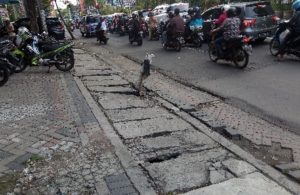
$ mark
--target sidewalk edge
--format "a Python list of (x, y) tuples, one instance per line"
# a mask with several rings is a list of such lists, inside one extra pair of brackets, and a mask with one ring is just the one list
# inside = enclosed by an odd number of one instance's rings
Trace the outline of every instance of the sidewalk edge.
[(123, 167), (133, 184), (137, 189), (141, 193), (147, 195), (155, 195), (156, 193), (150, 184), (142, 171), (139, 166), (131, 157), (131, 155), (126, 146), (122, 142), (122, 141), (119, 137), (115, 132), (112, 126), (103, 112), (83, 84), (81, 80), (78, 77), (74, 76), (73, 77), (79, 89), (86, 100), (90, 108), (98, 122), (100, 126), (104, 131), (106, 135), (110, 140), (115, 149), (116, 154), (118, 157)]

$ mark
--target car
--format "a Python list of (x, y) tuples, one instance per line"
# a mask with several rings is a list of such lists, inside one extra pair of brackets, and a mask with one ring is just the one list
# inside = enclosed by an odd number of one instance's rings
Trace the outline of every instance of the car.
[(180, 16), (184, 18), (186, 18), (184, 17), (188, 14), (187, 12), (189, 8), (189, 3), (174, 3), (170, 5), (166, 8), (166, 9), (164, 13), (159, 14), (155, 16), (156, 20), (160, 22), (166, 22), (168, 19), (168, 15), (167, 11), (171, 11), (174, 12), (177, 7), (180, 11)]
[(80, 31), (82, 36), (90, 37), (91, 36), (95, 36), (96, 34), (96, 28), (98, 24), (100, 21), (100, 16), (98, 15), (86, 15), (88, 16), (83, 16), (80, 23)]
[[(272, 8), (270, 2), (262, 1), (247, 2), (235, 3), (227, 4), (236, 8), (237, 14), (241, 21), (242, 22), (241, 29), (242, 34), (250, 37), (252, 41), (264, 41), (266, 38), (274, 35), (279, 19), (280, 18), (276, 17)], [(219, 5), (211, 8), (202, 13), (202, 17), (204, 21), (203, 27), (204, 39), (208, 41), (210, 40), (210, 32), (212, 28), (213, 21), (217, 19), (221, 14), (221, 8), (225, 5)]]
[(154, 14), (155, 15), (157, 15), (162, 14), (167, 12), (167, 8), (169, 7), (169, 4), (161, 4), (163, 5), (159, 5), (155, 7), (152, 11)]
[(58, 19), (60, 18), (54, 17), (49, 17), (47, 18), (46, 19), (46, 23), (49, 36), (53, 37), (57, 40), (61, 40), (65, 39), (65, 31), (63, 23)]

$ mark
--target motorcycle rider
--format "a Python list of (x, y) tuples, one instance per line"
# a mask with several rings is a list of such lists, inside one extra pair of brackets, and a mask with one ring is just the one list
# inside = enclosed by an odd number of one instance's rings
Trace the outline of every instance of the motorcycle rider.
[(149, 20), (148, 24), (149, 28), (149, 39), (150, 41), (153, 37), (153, 35), (154, 35), (157, 28), (157, 21), (155, 17), (154, 16), (153, 12), (149, 12)]
[(214, 24), (218, 27), (222, 25), (223, 23), (227, 18), (227, 12), (230, 8), (230, 6), (228, 5), (224, 5), (221, 9), (222, 13), (218, 18), (218, 19), (214, 21)]
[(215, 45), (217, 52), (218, 56), (223, 57), (222, 45), (224, 41), (227, 41), (233, 38), (235, 38), (239, 36), (240, 34), (240, 25), (241, 21), (240, 20), (236, 15), (236, 11), (234, 7), (230, 7), (227, 12), (227, 19), (225, 19), (222, 25), (216, 29), (212, 30), (212, 33), (216, 33), (220, 31), (221, 29), (223, 32), (222, 36), (220, 37), (215, 40)]
[(194, 14), (189, 24), (189, 26), (191, 26), (202, 27), (203, 25), (203, 20), (201, 14), (201, 9), (199, 7), (195, 7), (193, 10)]
[(170, 20), (174, 17), (174, 15), (172, 11), (168, 11), (168, 18), (169, 18), (166, 22), (163, 27), (162, 34), (162, 44), (164, 45), (166, 42), (167, 44), (168, 38), (167, 34), (171, 31), (170, 30), (169, 24)]
[(129, 39), (132, 40), (136, 37), (137, 37), (140, 30), (140, 23), (136, 14), (134, 12), (132, 15), (132, 18), (131, 22), (132, 28), (130, 32), (129, 33)]
[(105, 36), (106, 30), (107, 32), (107, 28), (106, 19), (104, 17), (100, 17), (100, 20), (96, 28), (98, 32), (96, 33), (99, 33), (97, 37), (97, 41), (100, 40), (104, 39), (102, 38), (106, 38)]
[(179, 34), (183, 34), (185, 31), (185, 24), (183, 18), (179, 15), (180, 13), (180, 11), (177, 7), (174, 11), (174, 17), (171, 18), (168, 25), (167, 32), (167, 41), (169, 41), (173, 38), (179, 35)]
[(292, 8), (294, 11), (294, 13), (292, 17), (287, 24), (287, 26), (289, 26), (290, 31), (283, 40), (280, 44), (280, 46), (279, 51), (280, 49), (279, 55), (279, 59), (282, 59), (284, 54), (284, 51), (286, 47), (286, 43), (292, 40), (298, 36), (299, 36), (300, 32), (300, 0), (295, 0), (293, 4), (292, 3)]

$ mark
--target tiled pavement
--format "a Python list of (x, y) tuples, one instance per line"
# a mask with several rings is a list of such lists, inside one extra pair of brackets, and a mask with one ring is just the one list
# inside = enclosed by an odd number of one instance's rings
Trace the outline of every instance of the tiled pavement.
[[(33, 194), (38, 192), (41, 194), (65, 193), (90, 194), (110, 194), (111, 190), (120, 190), (116, 185), (114, 188), (106, 184), (104, 179), (116, 175), (125, 174), (118, 159), (115, 155), (109, 140), (105, 137), (103, 132), (72, 77), (71, 73), (63, 73), (53, 68), (51, 73), (46, 73), (45, 67), (30, 67), (25, 72), (13, 75), (5, 86), (0, 88), (0, 176), (16, 171), (28, 170), (21, 174), (15, 190), (22, 189), (24, 194)], [(35, 154), (46, 160), (40, 163), (31, 161), (28, 165), (23, 164)], [(119, 188), (126, 187), (136, 194), (136, 192), (132, 184), (128, 182)], [(125, 177), (125, 181), (130, 181)]]

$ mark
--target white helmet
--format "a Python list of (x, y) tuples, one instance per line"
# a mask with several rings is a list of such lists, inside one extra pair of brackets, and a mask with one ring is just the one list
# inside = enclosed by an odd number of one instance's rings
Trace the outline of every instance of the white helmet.
[(227, 4), (223, 6), (222, 9), (222, 10), (226, 12), (230, 9), (230, 5)]

